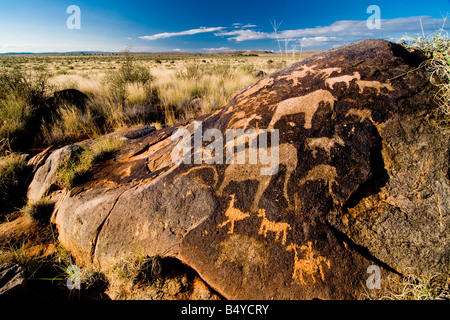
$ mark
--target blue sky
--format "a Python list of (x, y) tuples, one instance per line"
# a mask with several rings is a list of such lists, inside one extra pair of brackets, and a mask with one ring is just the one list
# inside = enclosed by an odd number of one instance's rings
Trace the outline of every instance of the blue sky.
[[(311, 1), (261, 0), (257, 1), (235, 0), (222, 1), (204, 0), (183, 1), (179, 0), (164, 1), (72, 0), (0, 0), (0, 52), (55, 52), (78, 51), (121, 51), (131, 45), (134, 51), (144, 52), (179, 51), (189, 51), (200, 52), (234, 50), (280, 50), (299, 50), (326, 49), (369, 38), (383, 38), (397, 42), (404, 35), (415, 36), (424, 30), (427, 35), (442, 27), (444, 17), (450, 12), (450, 0), (417, 0), (401, 1), (389, 0)], [(72, 15), (66, 12), (69, 5), (77, 5), (81, 12), (81, 28), (70, 30), (65, 21)], [(377, 5), (381, 12), (381, 29), (368, 29), (366, 20), (372, 15), (367, 13), (369, 5)], [(276, 34), (273, 28), (274, 20), (279, 27)]]

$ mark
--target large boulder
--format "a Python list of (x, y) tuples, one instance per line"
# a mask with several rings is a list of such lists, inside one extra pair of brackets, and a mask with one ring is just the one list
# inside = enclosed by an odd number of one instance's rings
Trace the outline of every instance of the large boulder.
[[(138, 139), (130, 140), (114, 159), (104, 161), (95, 168), (87, 181), (64, 194), (57, 203), (52, 220), (57, 225), (60, 241), (76, 258), (78, 263), (96, 263), (102, 268), (137, 254), (169, 256), (176, 258), (197, 271), (200, 277), (220, 294), (229, 299), (357, 299), (365, 289), (369, 265), (382, 266), (382, 280), (389, 273), (406, 273), (413, 268), (417, 273), (434, 272), (449, 273), (449, 132), (435, 126), (432, 118), (434, 90), (424, 69), (418, 68), (425, 58), (384, 40), (369, 40), (321, 53), (268, 76), (241, 91), (223, 108), (212, 114), (154, 132)], [(170, 138), (177, 129), (185, 129), (194, 146), (194, 132), (202, 134), (213, 128), (217, 147), (229, 129), (279, 129), (279, 165), (269, 169), (267, 164), (220, 164), (202, 161), (200, 165), (173, 161), (171, 156), (179, 151), (179, 141)], [(276, 154), (276, 136), (269, 133), (269, 152)], [(224, 146), (215, 148), (214, 156), (221, 156)], [(211, 141), (203, 141), (202, 146), (211, 151)]]

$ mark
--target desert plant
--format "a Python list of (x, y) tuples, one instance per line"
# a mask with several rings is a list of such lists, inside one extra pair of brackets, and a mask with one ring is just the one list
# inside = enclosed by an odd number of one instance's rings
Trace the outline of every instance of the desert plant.
[(407, 48), (412, 49), (418, 49), (425, 53), (428, 58), (420, 67), (424, 67), (430, 74), (430, 80), (432, 84), (436, 86), (438, 90), (435, 96), (435, 100), (439, 107), (439, 109), (443, 116), (442, 123), (446, 125), (450, 125), (450, 40), (448, 34), (442, 29), (429, 36), (424, 35), (415, 37), (408, 37), (403, 39), (407, 44)]
[(109, 88), (110, 93), (113, 99), (118, 102), (124, 104), (127, 97), (127, 84), (139, 83), (143, 86), (150, 82), (154, 80), (154, 78), (148, 69), (141, 65), (135, 63), (137, 62), (133, 58), (128, 49), (123, 52), (123, 58), (124, 60), (119, 70), (109, 72), (106, 77), (106, 84)]
[(50, 218), (54, 208), (54, 203), (46, 199), (42, 199), (33, 203), (29, 203), (21, 209), (22, 214), (26, 215), (30, 217), (40, 225), (48, 225), (50, 221)]
[(54, 114), (53, 119), (51, 123), (43, 122), (41, 126), (41, 132), (45, 141), (50, 144), (60, 144), (78, 141), (89, 136), (94, 136), (100, 133), (100, 129), (96, 125), (91, 111), (88, 107), (83, 111), (75, 106), (65, 104), (60, 106)]
[(0, 214), (6, 214), (20, 206), (23, 201), (22, 196), (24, 196), (25, 188), (26, 171), (27, 167), (26, 162), (23, 156), (13, 153), (0, 157), (0, 202), (3, 204), (0, 208)]
[(27, 134), (30, 135), (39, 129), (39, 123), (42, 115), (46, 113), (47, 106), (46, 101), (52, 89), (48, 84), (46, 73), (33, 74), (29, 74), (24, 71), (16, 69), (4, 69), (0, 71), (0, 139), (9, 138), (13, 147), (16, 139), (24, 141)]
[(387, 280), (386, 291), (380, 296), (376, 299), (385, 300), (433, 300), (450, 299), (450, 279), (445, 275), (437, 273), (433, 273), (419, 276), (412, 274), (406, 275), (402, 277), (388, 277)]
[(77, 180), (90, 171), (96, 163), (109, 156), (119, 149), (123, 144), (125, 142), (117, 138), (107, 137), (105, 138), (100, 138), (94, 141), (91, 145), (85, 146), (81, 146), (73, 152), (70, 157), (59, 166), (57, 173), (57, 179), (56, 183), (59, 187), (71, 189), (76, 184)]

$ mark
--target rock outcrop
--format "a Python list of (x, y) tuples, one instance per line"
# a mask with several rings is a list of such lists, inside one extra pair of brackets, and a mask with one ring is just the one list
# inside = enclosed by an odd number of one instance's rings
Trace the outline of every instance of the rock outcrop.
[[(51, 149), (51, 147), (48, 148), (29, 161), (29, 165), (33, 165), (34, 162), (40, 163), (44, 163), (37, 168), (33, 179), (28, 188), (27, 196), (28, 200), (32, 203), (39, 201), (43, 197), (47, 195), (55, 186), (58, 176), (58, 169), (63, 162), (70, 158), (73, 152), (79, 148), (74, 145), (68, 145), (53, 152), (46, 158), (47, 150)], [(45, 159), (45, 162), (42, 160)]]
[(9, 299), (13, 299), (22, 298), (26, 289), (26, 279), (21, 267), (16, 264), (8, 263), (0, 265), (0, 300)]
[[(357, 43), (316, 55), (266, 77), (236, 94), (227, 105), (213, 114), (163, 129), (129, 141), (114, 158), (100, 163), (84, 183), (63, 193), (56, 205), (52, 220), (57, 225), (60, 242), (76, 256), (77, 263), (94, 263), (103, 267), (136, 254), (136, 248), (141, 248), (143, 254), (174, 257), (196, 270), (201, 278), (226, 299), (359, 299), (369, 276), (366, 269), (371, 265), (382, 266), (382, 279), (390, 272), (407, 273), (412, 267), (417, 273), (432, 272), (449, 273), (449, 155), (450, 145), (449, 132), (435, 127), (430, 115), (433, 110), (433, 88), (424, 69), (418, 68), (424, 57), (381, 39)], [(202, 149), (195, 145), (194, 133), (204, 134), (209, 129), (214, 129), (216, 147), (229, 129), (269, 129), (269, 153), (274, 154), (276, 138), (270, 131), (279, 131), (279, 166), (268, 168), (269, 164), (219, 164), (209, 160), (194, 164), (201, 150), (211, 150), (211, 137), (203, 137)], [(170, 138), (178, 128), (190, 134), (194, 151), (191, 164), (173, 161), (171, 156), (179, 151), (179, 141)], [(222, 145), (208, 154), (216, 160), (228, 149)]]

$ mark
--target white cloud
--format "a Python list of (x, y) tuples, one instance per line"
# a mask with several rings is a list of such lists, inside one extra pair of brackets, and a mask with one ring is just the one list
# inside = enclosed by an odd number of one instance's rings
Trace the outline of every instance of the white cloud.
[(224, 29), (224, 27), (213, 27), (209, 28), (203, 27), (199, 27), (201, 28), (187, 30), (179, 32), (171, 32), (173, 33), (166, 32), (153, 35), (149, 36), (143, 36), (139, 37), (140, 39), (149, 40), (154, 40), (173, 37), (175, 36), (192, 35), (202, 33), (206, 33), (219, 31)]
[(235, 28), (253, 28), (258, 26), (253, 24), (247, 23), (249, 24), (244, 25), (241, 23), (234, 23), (231, 25)]
[(267, 39), (271, 39), (271, 34), (263, 32), (247, 29), (245, 30), (226, 31), (214, 34), (217, 36), (234, 36), (228, 39), (233, 40), (234, 40), (238, 42), (242, 41), (255, 40)]
[(174, 49), (173, 50), (173, 51), (178, 52), (179, 52), (182, 50), (178, 48)]
[[(361, 21), (357, 20), (345, 20), (337, 21), (327, 26), (320, 26), (312, 28), (278, 31), (278, 33), (272, 32), (263, 32), (250, 29), (243, 29), (242, 25), (239, 30), (223, 31), (214, 34), (218, 36), (230, 37), (227, 39), (239, 42), (252, 40), (275, 39), (301, 39), (306, 38), (305, 43), (312, 43), (332, 41), (337, 41), (339, 37), (347, 37), (353, 40), (358, 40), (364, 38), (395, 33), (414, 33), (413, 35), (422, 32), (422, 27), (425, 32), (433, 31), (442, 27), (444, 20), (433, 18), (429, 16), (412, 17), (391, 19), (383, 19), (381, 22), (381, 30), (369, 29), (365, 20)], [(323, 39), (318, 37), (327, 37), (328, 40)]]
[(203, 51), (216, 52), (225, 51), (232, 50), (231, 48), (227, 47), (220, 47), (218, 48), (206, 48), (200, 49)]
[(318, 36), (316, 37), (304, 37), (298, 40), (299, 44), (303, 47), (313, 47), (327, 45), (337, 45), (343, 41), (344, 41), (344, 39), (339, 37), (330, 37)]

